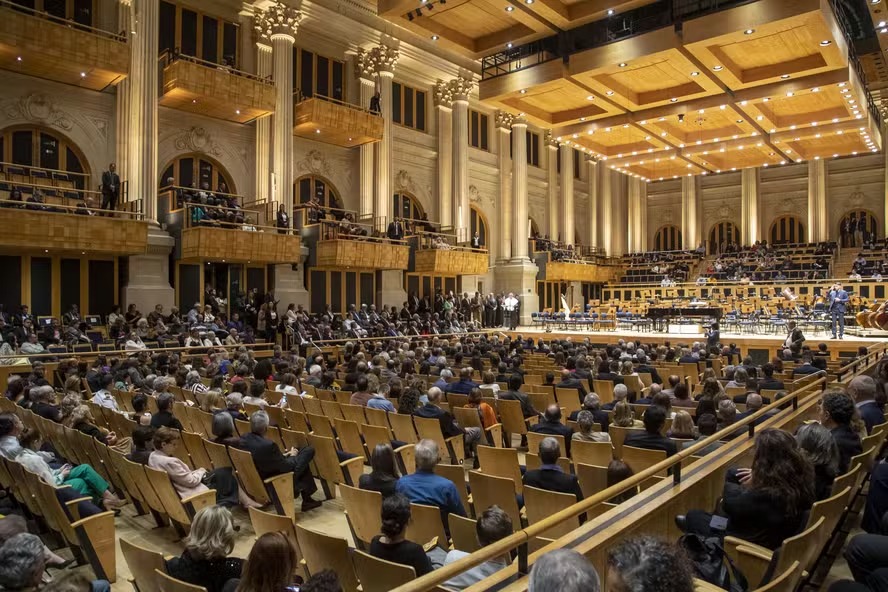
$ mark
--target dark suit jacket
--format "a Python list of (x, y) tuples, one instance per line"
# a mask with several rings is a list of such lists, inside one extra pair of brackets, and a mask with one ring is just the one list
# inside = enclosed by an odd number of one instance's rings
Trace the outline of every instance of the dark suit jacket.
[(695, 364), (699, 362), (700, 361), (692, 356), (681, 356), (683, 357), (679, 358), (678, 362), (682, 364)]
[(667, 457), (677, 453), (677, 446), (675, 442), (659, 434), (651, 434), (646, 432), (632, 433), (627, 436), (624, 442), (624, 446), (629, 446), (653, 450), (662, 450), (667, 453)]
[(160, 411), (153, 415), (150, 423), (151, 427), (157, 429), (161, 427), (167, 427), (180, 430), (180, 432), (183, 428), (181, 423), (173, 415), (173, 414), (167, 411)]
[(881, 409), (875, 401), (867, 401), (858, 407), (858, 410), (862, 418), (866, 425), (867, 432), (869, 435), (872, 431), (873, 426), (878, 425), (885, 422), (884, 415)]
[[(601, 432), (608, 432), (609, 422), (609, 416), (604, 410), (600, 410), (596, 411), (592, 411), (593, 418), (595, 422), (601, 424)], [(578, 415), (583, 409), (572, 412), (568, 418), (570, 421), (577, 421)]]
[(508, 400), (516, 400), (521, 403), (522, 413), (525, 418), (537, 416), (538, 414), (534, 408), (527, 394), (517, 391), (505, 391), (500, 394), (498, 398)]
[(783, 508), (783, 504), (772, 496), (759, 491), (752, 490), (737, 483), (730, 473), (723, 492), (723, 507), (725, 515), (730, 519), (726, 534), (772, 549), (778, 548), (784, 539), (797, 533), (803, 516), (787, 516)]
[(862, 445), (859, 436), (848, 426), (841, 425), (831, 430), (834, 439), (838, 447), (840, 457), (838, 471), (839, 475), (848, 471), (851, 458), (863, 452)]
[(772, 378), (764, 378), (759, 381), (758, 386), (758, 391), (765, 390), (784, 390), (785, 386), (783, 382)]
[[(116, 172), (104, 171), (102, 174), (101, 184), (102, 194), (115, 195), (115, 196), (119, 195), (120, 189), (120, 181), (119, 176)], [(112, 185), (114, 188), (112, 191)]]
[(623, 384), (624, 380), (622, 376), (609, 372), (604, 373), (600, 373), (594, 378), (597, 380), (608, 380), (615, 384)]
[(641, 373), (646, 373), (650, 374), (653, 383), (662, 384), (662, 379), (658, 373), (656, 368), (651, 366), (646, 365), (642, 365), (635, 368), (636, 372)]
[(523, 478), (524, 485), (541, 489), (563, 493), (575, 494), (577, 501), (581, 501), (583, 497), (579, 484), (578, 479), (575, 475), (565, 473), (559, 469), (552, 468), (548, 465), (544, 465), (539, 469), (531, 470), (526, 472)]
[(458, 381), (447, 385), (444, 390), (448, 393), (467, 394), (471, 393), (472, 389), (478, 387), (478, 384), (470, 380), (466, 381), (460, 380)]
[(442, 434), (446, 437), (450, 437), (463, 434), (463, 429), (459, 427), (452, 415), (448, 412), (430, 403), (428, 403), (416, 410), (415, 413), (416, 417), (438, 419), (441, 426)]
[(241, 437), (237, 447), (251, 453), (257, 471), (262, 479), (293, 471), (289, 461), (291, 457), (285, 457), (275, 442), (253, 433), (249, 433)]
[[(543, 420), (530, 428), (530, 431), (537, 433), (549, 435), (556, 435), (563, 436), (565, 440), (565, 453), (569, 458), (571, 453), (571, 442), (573, 430), (559, 422), (552, 422)], [(539, 451), (533, 450), (529, 452), (535, 453)]]
[(798, 366), (793, 369), (793, 377), (800, 375), (809, 375), (820, 371), (812, 365), (808, 364), (803, 364), (805, 365)]

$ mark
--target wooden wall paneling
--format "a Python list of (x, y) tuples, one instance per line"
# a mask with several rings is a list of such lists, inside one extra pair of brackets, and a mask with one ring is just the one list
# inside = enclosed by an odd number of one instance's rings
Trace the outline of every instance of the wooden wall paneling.
[(0, 248), (4, 247), (19, 250), (26, 245), (32, 248), (47, 250), (52, 253), (69, 252), (92, 254), (128, 255), (144, 253), (147, 247), (147, 222), (118, 218), (96, 217), (67, 214), (8, 209), (0, 209), (0, 224), (5, 230), (0, 236)]
[(349, 147), (380, 141), (383, 135), (383, 121), (380, 116), (371, 114), (363, 109), (343, 103), (317, 98), (310, 98), (297, 103), (294, 108), (294, 134), (303, 138)]
[(204, 260), (247, 263), (254, 261), (261, 261), (267, 263), (289, 263), (298, 262), (300, 255), (300, 237), (293, 235), (286, 235), (269, 232), (250, 232), (233, 229), (199, 227), (182, 230), (182, 259), (190, 261), (197, 260)]

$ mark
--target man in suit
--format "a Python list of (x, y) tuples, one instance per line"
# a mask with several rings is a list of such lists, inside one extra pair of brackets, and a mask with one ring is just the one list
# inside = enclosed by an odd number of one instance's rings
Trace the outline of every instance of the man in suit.
[(884, 423), (885, 421), (883, 412), (874, 399), (876, 394), (877, 388), (876, 384), (873, 378), (869, 376), (859, 376), (852, 379), (848, 386), (847, 391), (852, 398), (858, 411), (866, 426), (867, 432), (870, 435), (874, 426)]
[(578, 502), (583, 498), (577, 476), (565, 473), (557, 463), (560, 453), (558, 441), (553, 438), (544, 438), (539, 445), (539, 454), (541, 462), (541, 468), (527, 471), (523, 478), (523, 485), (556, 492), (574, 494)]
[(399, 241), (403, 239), (404, 235), (404, 229), (400, 219), (396, 218), (391, 222), (389, 224), (387, 230), (387, 235), (389, 239), (395, 241)]
[(762, 366), (763, 378), (759, 380), (757, 387), (759, 392), (763, 390), (784, 390), (785, 387), (783, 382), (775, 379), (773, 376), (775, 369), (772, 363), (767, 363)]
[(463, 367), (459, 373), (459, 381), (447, 384), (444, 390), (448, 393), (464, 394), (468, 395), (472, 390), (479, 386), (471, 378), (472, 372), (472, 368), (468, 367)]
[(628, 388), (623, 384), (619, 384), (614, 386), (613, 392), (614, 396), (614, 400), (610, 402), (605, 404), (602, 408), (607, 411), (612, 411), (615, 407), (618, 402), (628, 399)]
[(102, 199), (101, 208), (105, 210), (115, 210), (120, 197), (120, 180), (119, 176), (116, 172), (116, 164), (112, 162), (109, 166), (109, 170), (102, 173), (101, 185)]
[(633, 433), (627, 436), (624, 442), (624, 446), (629, 446), (653, 450), (661, 450), (666, 452), (667, 457), (677, 453), (677, 446), (675, 442), (666, 437), (661, 434), (661, 430), (665, 424), (666, 416), (666, 411), (658, 405), (653, 405), (645, 411), (643, 419), (645, 431), (640, 433)]
[(250, 452), (259, 475), (263, 479), (288, 472), (293, 472), (293, 484), (295, 497), (301, 494), (303, 500), (301, 508), (303, 512), (322, 506), (322, 502), (312, 499), (311, 495), (318, 489), (311, 472), (310, 465), (316, 451), (309, 445), (300, 450), (294, 448), (283, 454), (275, 442), (265, 437), (269, 424), (268, 414), (264, 411), (254, 411), (250, 417), (251, 432), (240, 439), (237, 447)]
[(458, 424), (451, 413), (442, 409), (439, 405), (443, 395), (442, 390), (436, 387), (429, 388), (427, 396), (428, 401), (425, 405), (417, 409), (414, 413), (417, 417), (426, 418), (438, 419), (441, 427), (441, 432), (446, 439), (458, 435), (463, 435), (466, 450), (472, 450), (473, 446), (480, 440), (482, 430), (478, 427), (469, 427), (463, 428)]
[(831, 288), (828, 296), (829, 310), (831, 322), (832, 339), (836, 339), (838, 334), (838, 339), (843, 339), (846, 307), (850, 298), (848, 292), (843, 289), (841, 282), (836, 282)]
[(663, 382), (655, 367), (648, 365), (648, 357), (643, 353), (638, 353), (636, 357), (637, 359), (637, 364), (635, 369), (639, 374), (644, 373), (650, 374), (652, 383), (661, 384)]
[(681, 378), (677, 375), (670, 375), (668, 378), (668, 388), (662, 390), (662, 392), (674, 398), (675, 396), (675, 389), (681, 381)]
[(624, 384), (624, 379), (619, 374), (620, 363), (616, 360), (611, 360), (608, 364), (607, 370), (599, 373), (596, 377), (597, 380), (608, 380), (612, 382), (616, 385)]
[(584, 399), (583, 404), (583, 409), (575, 411), (568, 417), (569, 421), (577, 421), (580, 412), (584, 410), (591, 412), (593, 416), (593, 420), (601, 425), (601, 432), (607, 433), (609, 425), (609, 414), (603, 411), (601, 406), (600, 397), (594, 393), (588, 393)]
[(848, 471), (851, 458), (863, 452), (860, 438), (850, 425), (854, 414), (854, 403), (849, 395), (840, 391), (834, 390), (824, 393), (820, 406), (820, 423), (830, 430), (839, 450), (839, 460), (838, 473), (842, 474)]
[(505, 392), (500, 392), (499, 399), (510, 400), (516, 400), (521, 403), (522, 415), (526, 418), (540, 415), (535, 409), (527, 394), (520, 391), (523, 381), (521, 375), (511, 375), (508, 379), (508, 384), (509, 390)]
[(693, 356), (690, 351), (686, 348), (682, 348), (681, 355), (679, 359), (679, 363), (684, 364), (695, 364), (698, 362), (698, 358)]
[(813, 365), (812, 355), (807, 352), (802, 357), (802, 365), (795, 367), (792, 374), (793, 378), (799, 376), (813, 374), (819, 371), (819, 369)]
[(570, 457), (572, 429), (561, 423), (562, 415), (560, 407), (556, 404), (552, 404), (546, 408), (542, 420), (530, 428), (531, 432), (549, 435), (559, 435), (565, 438), (565, 454)]
[(575, 388), (578, 393), (579, 399), (582, 403), (586, 395), (586, 390), (581, 380), (579, 379), (567, 369), (562, 369), (561, 382), (555, 384), (555, 388)]
[(475, 232), (471, 240), (471, 247), (474, 249), (481, 249), (483, 246), (479, 233)]

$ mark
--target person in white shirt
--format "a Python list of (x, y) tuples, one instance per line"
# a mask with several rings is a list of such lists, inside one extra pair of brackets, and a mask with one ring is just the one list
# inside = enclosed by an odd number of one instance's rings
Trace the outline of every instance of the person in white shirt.
[(110, 374), (106, 374), (101, 377), (101, 388), (95, 392), (92, 401), (94, 404), (117, 411), (119, 411), (118, 404), (108, 388), (113, 384), (113, 378)]
[(206, 346), (200, 336), (200, 327), (193, 327), (190, 331), (189, 336), (185, 339), (184, 346), (187, 347), (206, 347)]
[[(479, 543), (483, 546), (490, 545), (512, 534), (512, 522), (508, 514), (497, 506), (491, 506), (480, 515), (476, 522), (476, 532)], [(467, 570), (445, 582), (444, 587), (453, 590), (463, 590), (475, 584), (506, 567), (512, 562), (508, 552)], [(447, 553), (444, 563), (445, 566), (470, 554), (463, 551), (453, 550)]]
[(134, 332), (132, 331), (125, 342), (124, 349), (127, 351), (135, 351), (146, 350), (147, 347), (140, 337)]
[(22, 344), (20, 349), (21, 353), (30, 355), (35, 354), (42, 354), (47, 352), (43, 345), (39, 343), (38, 338), (36, 333), (32, 333), (28, 335), (28, 341)]
[(510, 292), (504, 302), (504, 307), (507, 314), (510, 329), (513, 330), (518, 326), (518, 308), (519, 302), (513, 293)]

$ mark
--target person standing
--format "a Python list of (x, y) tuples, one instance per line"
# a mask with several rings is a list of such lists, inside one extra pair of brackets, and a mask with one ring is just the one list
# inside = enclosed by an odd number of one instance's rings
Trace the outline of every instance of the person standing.
[(843, 339), (846, 307), (849, 300), (849, 295), (843, 288), (841, 282), (836, 282), (831, 288), (828, 296), (829, 306), (829, 310), (831, 321), (832, 339), (836, 339), (838, 334), (838, 339)]
[(849, 214), (848, 219), (849, 221), (848, 226), (848, 230), (849, 242), (851, 247), (857, 247), (861, 246), (857, 241), (857, 234), (858, 222), (853, 214)]
[(102, 201), (101, 208), (104, 210), (116, 210), (117, 204), (119, 200), (120, 192), (120, 180), (119, 176), (116, 172), (116, 164), (112, 162), (109, 165), (108, 170), (102, 173), (101, 189), (102, 195)]
[(519, 301), (511, 291), (503, 303), (506, 314), (508, 318), (508, 322), (510, 330), (515, 330), (518, 324), (518, 311)]
[(388, 238), (393, 241), (399, 241), (403, 240), (404, 234), (404, 229), (400, 219), (396, 218), (388, 224), (387, 234)]

